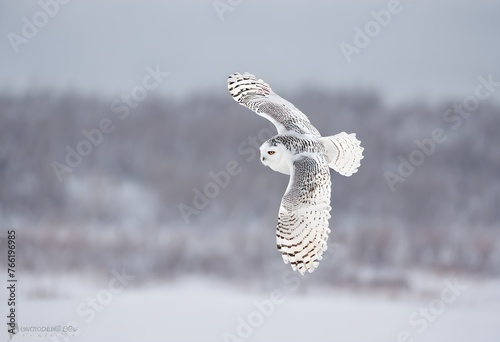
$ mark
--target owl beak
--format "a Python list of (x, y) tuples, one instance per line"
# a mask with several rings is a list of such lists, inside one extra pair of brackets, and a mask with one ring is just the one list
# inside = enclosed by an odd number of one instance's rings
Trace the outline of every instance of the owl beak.
[(264, 162), (266, 158), (264, 157), (262, 157), (262, 162)]

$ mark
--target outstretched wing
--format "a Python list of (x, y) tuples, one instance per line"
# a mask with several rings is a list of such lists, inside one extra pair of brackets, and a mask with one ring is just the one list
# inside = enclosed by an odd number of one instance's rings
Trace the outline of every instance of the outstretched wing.
[(255, 76), (247, 73), (243, 75), (236, 73), (228, 77), (228, 88), (230, 93), (234, 100), (260, 115), (271, 121), (276, 127), (279, 134), (294, 132), (301, 134), (308, 134), (316, 137), (320, 137), (320, 133), (310, 122), (306, 115), (299, 110), (292, 104), (282, 98), (271, 90), (270, 86), (260, 79), (258, 81)]
[(329, 230), (331, 183), (328, 162), (323, 156), (317, 156), (313, 154), (305, 153), (294, 157), (289, 183), (280, 207), (277, 229), (277, 245), (285, 263), (290, 262), (293, 269), (303, 274), (307, 271), (311, 272), (318, 266), (324, 252), (327, 248), (327, 242)]

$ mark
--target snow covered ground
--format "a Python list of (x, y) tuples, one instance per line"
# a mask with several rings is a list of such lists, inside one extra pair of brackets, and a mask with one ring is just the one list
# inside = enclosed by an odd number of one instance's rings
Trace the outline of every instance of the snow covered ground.
[[(320, 289), (303, 291), (305, 281), (292, 275), (280, 286), (268, 291), (258, 291), (227, 286), (223, 282), (195, 278), (163, 284), (135, 287), (130, 285), (135, 280), (118, 272), (100, 286), (88, 285), (76, 278), (56, 281), (40, 278), (36, 282), (26, 278), (19, 285), (18, 313), (18, 325), (26, 330), (32, 327), (59, 327), (69, 330), (71, 325), (79, 328), (77, 336), (59, 334), (59, 339), (46, 333), (20, 332), (11, 340), (16, 341), (73, 341), (77, 342), (176, 341), (370, 341), (454, 341), (500, 342), (500, 281), (475, 281), (450, 277), (416, 282), (412, 292), (398, 294), (386, 292), (357, 292), (335, 289)], [(1, 342), (8, 340), (4, 327), (0, 335)]]

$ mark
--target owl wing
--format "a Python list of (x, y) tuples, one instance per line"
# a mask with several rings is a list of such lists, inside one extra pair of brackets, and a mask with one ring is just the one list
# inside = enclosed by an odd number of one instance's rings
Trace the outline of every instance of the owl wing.
[(277, 245), (285, 263), (290, 262), (293, 270), (298, 270), (302, 275), (307, 271), (311, 272), (318, 266), (324, 252), (327, 248), (327, 242), (329, 230), (331, 184), (328, 163), (325, 157), (303, 152), (293, 158), (289, 183), (281, 202), (277, 228)]
[(234, 100), (272, 122), (276, 127), (279, 134), (294, 132), (301, 134), (308, 134), (316, 137), (320, 137), (320, 133), (310, 122), (306, 115), (299, 110), (292, 104), (282, 98), (271, 90), (270, 86), (260, 79), (258, 81), (255, 76), (247, 73), (243, 75), (236, 73), (228, 77), (228, 88), (230, 93)]

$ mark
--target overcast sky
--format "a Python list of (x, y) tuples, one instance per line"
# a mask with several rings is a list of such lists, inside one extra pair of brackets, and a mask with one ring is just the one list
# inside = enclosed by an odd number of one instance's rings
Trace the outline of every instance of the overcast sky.
[[(311, 83), (333, 89), (360, 87), (378, 89), (389, 102), (420, 98), (438, 98), (451, 95), (462, 96), (473, 93), (478, 76), (491, 74), (500, 81), (500, 1), (423, 1), (401, 0), (397, 15), (392, 13), (390, 22), (373, 37), (368, 45), (350, 56), (352, 60), (349, 64), (339, 46), (343, 42), (354, 46), (355, 26), (363, 30), (366, 24), (373, 20), (371, 12), (386, 9), (391, 1), (277, 1), (261, 0), (123, 1), (73, 0), (59, 8), (54, 16), (33, 37), (18, 45), (18, 54), (14, 51), (11, 32), (22, 37), (23, 16), (33, 23), (33, 16), (43, 21), (40, 3), (56, 0), (44, 0), (40, 2), (1, 1), (0, 6), (0, 90), (22, 90), (33, 85), (60, 89), (71, 88), (87, 92), (117, 95), (139, 84), (146, 73), (146, 66), (161, 65), (161, 69), (171, 74), (159, 90), (167, 96), (185, 96), (205, 89), (215, 94), (225, 95), (227, 75), (236, 71), (248, 71), (267, 81), (278, 93), (292, 91)], [(216, 11), (214, 4), (228, 4), (233, 8), (222, 13)]]

